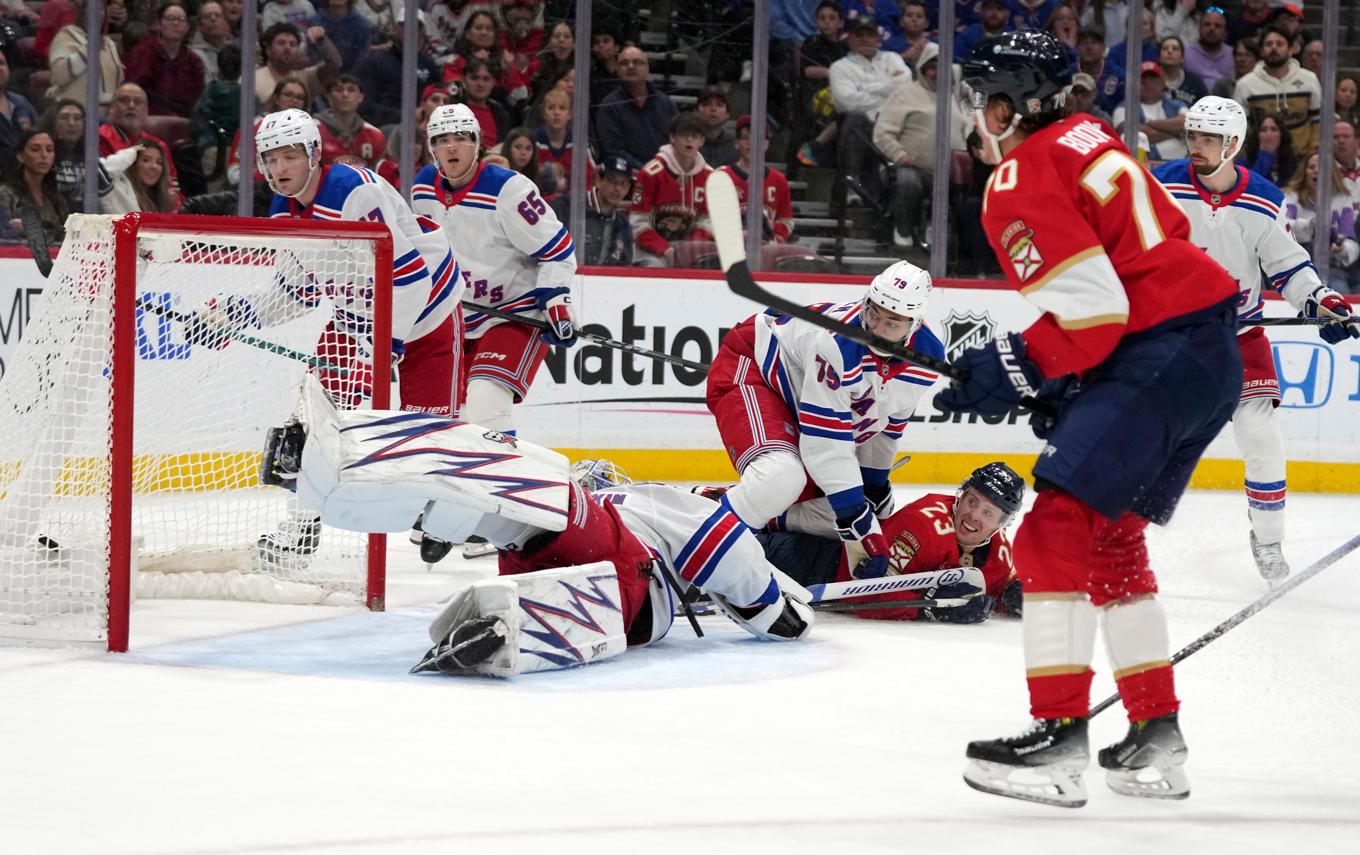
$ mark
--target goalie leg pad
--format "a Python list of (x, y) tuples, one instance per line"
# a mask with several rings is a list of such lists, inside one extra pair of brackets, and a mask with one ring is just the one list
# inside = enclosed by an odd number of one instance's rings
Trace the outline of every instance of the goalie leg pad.
[[(624, 651), (627, 646), (617, 578), (612, 565), (602, 563), (540, 571), (481, 581), (459, 594), (431, 623), (430, 634), (435, 646), (425, 660), (442, 671), (441, 661), (456, 672), (504, 677), (544, 670), (558, 670), (607, 659)], [(441, 649), (449, 652), (440, 658)]]

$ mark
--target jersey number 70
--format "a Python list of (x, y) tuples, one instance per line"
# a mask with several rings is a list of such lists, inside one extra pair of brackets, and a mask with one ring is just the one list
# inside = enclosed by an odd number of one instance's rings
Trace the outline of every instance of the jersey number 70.
[(1102, 206), (1107, 205), (1118, 194), (1121, 188), (1115, 181), (1121, 174), (1127, 176), (1134, 224), (1145, 252), (1164, 241), (1165, 237), (1153, 206), (1148, 174), (1142, 166), (1122, 151), (1108, 150), (1094, 161), (1083, 173), (1080, 180), (1081, 186), (1093, 195)]

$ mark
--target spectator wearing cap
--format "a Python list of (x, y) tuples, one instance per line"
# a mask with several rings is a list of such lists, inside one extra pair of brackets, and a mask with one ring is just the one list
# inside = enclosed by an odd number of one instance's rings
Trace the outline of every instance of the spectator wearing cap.
[(37, 114), (32, 104), (22, 95), (9, 91), (8, 85), (12, 74), (5, 52), (0, 52), (0, 173), (11, 166), (18, 139), (37, 125)]
[(1226, 19), (1222, 9), (1216, 6), (1209, 6), (1201, 17), (1198, 39), (1185, 46), (1185, 69), (1199, 76), (1207, 87), (1211, 87), (1221, 78), (1233, 74), (1233, 62), (1232, 49), (1225, 43), (1226, 29)]
[(601, 175), (587, 194), (586, 221), (583, 240), (582, 230), (573, 227), (570, 218), (571, 199), (569, 195), (561, 195), (551, 203), (551, 207), (576, 240), (578, 247), (583, 247), (582, 264), (604, 266), (632, 266), (634, 256), (634, 238), (632, 226), (624, 206), (633, 191), (633, 170), (627, 158), (621, 155), (612, 155), (604, 159)]
[(1065, 106), (1069, 115), (1084, 113), (1113, 126), (1113, 122), (1109, 113), (1102, 109), (1095, 103), (1096, 83), (1092, 76), (1084, 72), (1077, 72), (1073, 77), (1068, 90), (1068, 94)]
[(1105, 59), (1105, 43), (1103, 35), (1097, 30), (1085, 28), (1079, 32), (1077, 69), (1091, 77), (1095, 82), (1095, 103), (1104, 111), (1108, 113), (1124, 101), (1124, 89), (1123, 70), (1112, 65)]
[[(780, 171), (766, 165), (764, 173), (763, 240), (783, 244), (791, 238), (794, 224), (791, 194), (787, 177)], [(745, 114), (736, 121), (736, 145), (739, 160), (720, 168), (731, 177), (737, 191), (743, 218), (747, 208), (751, 165), (750, 157), (752, 148), (751, 117)], [(769, 137), (768, 126), (762, 140), (763, 147), (768, 149)]]
[(849, 39), (852, 52), (832, 65), (830, 75), (831, 97), (838, 113), (842, 114), (838, 135), (841, 176), (864, 181), (872, 193), (878, 187), (877, 168), (867, 172), (862, 168), (871, 145), (874, 121), (895, 88), (912, 78), (900, 54), (880, 50), (880, 36), (877, 26), (865, 15), (852, 22)]
[(306, 66), (306, 53), (302, 46), (304, 37), (298, 28), (288, 23), (278, 23), (265, 29), (261, 37), (261, 48), (265, 63), (255, 71), (254, 83), (257, 101), (262, 103), (272, 95), (279, 81), (286, 77), (298, 76), (308, 88), (308, 107), (324, 93), (326, 81), (338, 72), (342, 61), (339, 53), (321, 27), (312, 27), (307, 32), (307, 36), (317, 48), (321, 61), (314, 65)]
[(1302, 153), (1316, 148), (1321, 107), (1321, 88), (1317, 77), (1289, 56), (1289, 36), (1284, 30), (1272, 24), (1264, 32), (1261, 39), (1261, 59), (1251, 73), (1238, 80), (1233, 95), (1251, 117), (1266, 113), (1283, 113), (1291, 134), (1294, 151)]
[[(1183, 130), (1187, 105), (1168, 96), (1162, 70), (1158, 62), (1142, 62), (1140, 67), (1139, 112), (1135, 118), (1141, 131), (1147, 136), (1150, 145), (1149, 159), (1159, 161), (1173, 160), (1187, 156), (1187, 151), (1183, 138)], [(1117, 133), (1123, 134), (1125, 122), (1125, 112), (1122, 105), (1115, 109), (1113, 117)]]
[(1270, 22), (1272, 11), (1270, 0), (1244, 0), (1242, 8), (1227, 20), (1227, 40), (1234, 45), (1245, 38), (1258, 38), (1261, 30)]
[(1095, 19), (1096, 4), (1088, 2), (1080, 17), (1082, 27), (1100, 30), (1106, 42), (1112, 46), (1126, 41), (1126, 24), (1129, 6), (1122, 0), (1105, 0), (1103, 7), (1103, 14), (1100, 20)]
[(324, 0), (321, 10), (307, 20), (310, 26), (321, 26), (342, 57), (341, 69), (349, 72), (370, 48), (372, 41), (372, 31), (367, 21), (355, 8), (355, 0)]
[(596, 115), (597, 139), (599, 150), (624, 155), (636, 167), (651, 160), (668, 140), (668, 132), (678, 112), (668, 96), (648, 81), (648, 63), (646, 55), (640, 48), (629, 46), (621, 50), (618, 58), (619, 86), (603, 98)]
[[(545, 182), (550, 180), (554, 188), (553, 193), (566, 194), (570, 192), (573, 155), (573, 145), (571, 133), (572, 104), (573, 96), (562, 88), (555, 88), (545, 94), (541, 103), (542, 123), (532, 131), (532, 140), (536, 149), (536, 157), (545, 177)], [(585, 149), (588, 160), (585, 176), (587, 190), (592, 186), (595, 168), (587, 145)]]
[(729, 107), (726, 94), (721, 88), (711, 88), (701, 96), (696, 107), (696, 113), (705, 126), (705, 139), (701, 151), (705, 160), (710, 166), (715, 168), (735, 162), (738, 156), (734, 135), (727, 127), (729, 116)]
[(175, 115), (187, 117), (205, 89), (205, 69), (202, 59), (185, 44), (189, 31), (189, 19), (185, 7), (172, 2), (158, 9), (158, 34), (143, 40), (128, 56), (125, 67), (126, 80), (141, 86), (150, 96), (150, 112), (155, 115)]
[(386, 149), (386, 138), (382, 131), (359, 116), (358, 109), (366, 97), (362, 84), (354, 75), (342, 74), (329, 86), (327, 94), (328, 109), (317, 114), (316, 118), (322, 141), (322, 159), (324, 163), (342, 163), (373, 168)]
[(1290, 41), (1290, 55), (1295, 58), (1300, 58), (1304, 45), (1314, 39), (1313, 34), (1303, 25), (1304, 17), (1302, 9), (1297, 3), (1283, 3), (1273, 13), (1271, 23), (1287, 34)]
[(1161, 40), (1158, 57), (1168, 93), (1171, 97), (1191, 106), (1200, 99), (1208, 95), (1208, 89), (1203, 80), (1193, 73), (1184, 69), (1184, 45), (1179, 37), (1172, 35)]
[[(932, 185), (935, 168), (935, 141), (937, 118), (938, 45), (929, 43), (919, 57), (916, 80), (905, 82), (894, 91), (879, 114), (873, 130), (873, 141), (895, 172), (893, 207), (894, 211), (894, 244), (903, 249), (919, 245), (923, 230), (924, 201)], [(951, 150), (965, 151), (965, 119), (956, 102), (951, 98), (950, 140)]]
[[(400, 108), (401, 100), (403, 55), (406, 47), (403, 43), (406, 4), (397, 6), (393, 21), (387, 30), (388, 42), (385, 46), (375, 46), (367, 52), (351, 72), (362, 82), (366, 96), (361, 112), (365, 119), (377, 126), (399, 123), (402, 119)], [(426, 17), (424, 12), (417, 12), (417, 44), (410, 47), (416, 52), (416, 86), (419, 91), (440, 80), (440, 69), (436, 62), (420, 48), (426, 31)]]
[(981, 0), (978, 23), (970, 25), (956, 36), (954, 47), (954, 58), (957, 63), (967, 59), (974, 47), (989, 38), (993, 38), (1013, 29), (1011, 21), (1011, 7), (1003, 0)]
[(205, 83), (209, 85), (220, 78), (219, 53), (228, 44), (235, 44), (236, 40), (232, 33), (221, 4), (215, 0), (206, 0), (199, 7), (194, 32), (188, 45), (203, 61)]
[(703, 190), (712, 171), (700, 152), (704, 137), (703, 122), (693, 112), (676, 115), (669, 132), (670, 144), (661, 146), (656, 156), (647, 162), (637, 175), (631, 210), (631, 218), (637, 249), (635, 263), (647, 267), (675, 266), (679, 243), (689, 241), (712, 241), (712, 236)]
[(1234, 71), (1232, 75), (1221, 78), (1210, 87), (1210, 95), (1232, 99), (1237, 81), (1251, 73), (1261, 58), (1259, 40), (1255, 37), (1247, 37), (1238, 41), (1233, 47)]

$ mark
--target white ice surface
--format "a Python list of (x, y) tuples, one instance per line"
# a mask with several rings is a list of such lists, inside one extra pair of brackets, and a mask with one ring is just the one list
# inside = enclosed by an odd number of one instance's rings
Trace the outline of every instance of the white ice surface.
[[(977, 627), (884, 623), (824, 615), (807, 643), (782, 645), (756, 643), (722, 617), (702, 618), (708, 637), (698, 641), (680, 621), (666, 642), (592, 667), (502, 682), (405, 673), (429, 644), (424, 629), (438, 598), (494, 570), (494, 561), (450, 559), (428, 574), (399, 535), (392, 537), (389, 612), (176, 601), (139, 601), (133, 612), (132, 654), (0, 649), (0, 853), (348, 853), (517, 852), (740, 853), (976, 852), (995, 853), (1355, 853), (1360, 844), (1360, 553), (1355, 553), (1185, 662), (1177, 671), (1194, 793), (1185, 803), (1132, 800), (1108, 792), (1098, 769), (1086, 773), (1091, 802), (1081, 811), (1050, 808), (975, 793), (960, 778), (965, 742), (1017, 732), (1028, 720), (1018, 623), (1000, 618)], [(1264, 592), (1248, 551), (1244, 499), (1238, 492), (1188, 494), (1173, 525), (1151, 536), (1176, 649)], [(1360, 498), (1296, 494), (1290, 496), (1287, 554), (1297, 572), (1360, 530)], [(1118, 706), (1092, 722), (1093, 749), (1121, 736), (1126, 725)], [(1101, 652), (1097, 654), (1096, 700), (1113, 689)]]

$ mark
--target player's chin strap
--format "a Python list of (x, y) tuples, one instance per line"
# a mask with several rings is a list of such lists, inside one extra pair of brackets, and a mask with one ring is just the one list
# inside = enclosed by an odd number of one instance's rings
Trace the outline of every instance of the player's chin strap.
[(1235, 156), (1240, 150), (1242, 146), (1242, 140), (1238, 139), (1233, 139), (1233, 148), (1229, 152), (1228, 141), (1229, 137), (1221, 137), (1224, 143), (1223, 155), (1220, 162), (1219, 166), (1200, 180), (1210, 179), (1217, 175), (1226, 168), (1233, 169)]
[(1008, 138), (1014, 134), (1020, 121), (1020, 116), (1018, 112), (1014, 113), (1008, 126), (1000, 135), (994, 134), (989, 131), (983, 109), (975, 109), (973, 115), (974, 124), (980, 137), (998, 164), (1003, 157), (1000, 147), (1000, 142)]
[(321, 157), (319, 148), (314, 158), (309, 154), (309, 168), (306, 179), (297, 193), (289, 194), (280, 191), (275, 184), (272, 173), (265, 165), (261, 156), (261, 167), (271, 191), (291, 199), (296, 198), (306, 192), (311, 185), (312, 179), (316, 172), (321, 166)]

